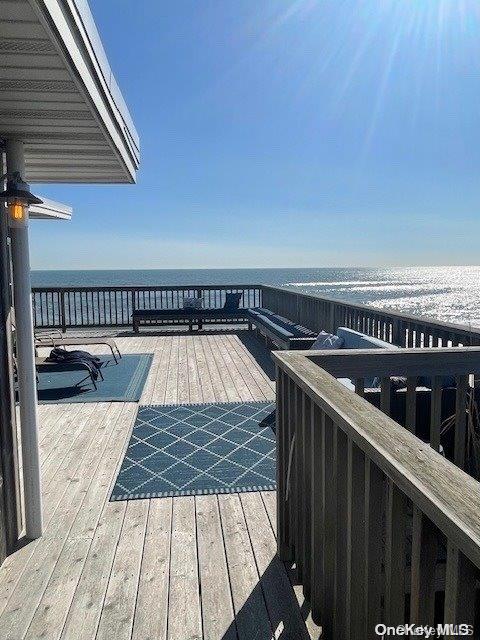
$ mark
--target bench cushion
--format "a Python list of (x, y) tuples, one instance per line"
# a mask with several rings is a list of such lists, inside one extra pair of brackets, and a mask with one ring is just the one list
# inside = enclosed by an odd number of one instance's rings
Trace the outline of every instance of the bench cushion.
[(205, 309), (180, 308), (176, 309), (152, 309), (150, 310), (140, 309), (133, 311), (132, 318), (145, 319), (164, 318), (168, 319), (175, 318), (190, 318), (195, 319), (200, 318), (216, 318), (247, 317), (247, 309), (235, 309), (231, 310), (227, 309)]
[(290, 340), (290, 339), (305, 338), (312, 339), (316, 337), (316, 333), (281, 316), (265, 308), (249, 309), (249, 316), (253, 323), (258, 323), (268, 328), (281, 339)]
[(286, 323), (281, 324), (272, 317), (266, 315), (258, 310), (250, 310), (249, 315), (252, 317), (253, 321), (261, 323), (263, 325), (268, 327), (277, 334), (282, 337), (289, 339), (294, 337), (294, 333), (288, 329), (290, 329)]
[(339, 327), (336, 332), (336, 335), (343, 338), (344, 342), (342, 349), (383, 349), (396, 350), (400, 347), (379, 339), (345, 327)]
[[(376, 349), (399, 350), (398, 346), (392, 344), (374, 337), (369, 336), (360, 332), (344, 327), (339, 327), (335, 333), (344, 340), (343, 349)], [(371, 377), (368, 377), (364, 379), (365, 388), (375, 388), (379, 386), (379, 379), (375, 376)], [(342, 380), (344, 384), (346, 383)]]

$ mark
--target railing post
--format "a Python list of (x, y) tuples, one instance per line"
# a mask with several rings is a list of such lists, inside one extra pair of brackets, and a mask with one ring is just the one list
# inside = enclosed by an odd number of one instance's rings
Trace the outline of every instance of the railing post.
[(329, 326), (327, 329), (330, 333), (334, 333), (337, 327), (335, 327), (336, 311), (336, 307), (335, 303), (331, 302), (330, 304), (329, 317)]
[(277, 540), (278, 554), (281, 560), (286, 561), (291, 560), (291, 549), (289, 543), (289, 529), (288, 506), (286, 499), (286, 476), (288, 468), (288, 452), (289, 454), (287, 421), (288, 417), (286, 414), (287, 400), (287, 396), (285, 392), (285, 375), (278, 366), (276, 369), (276, 433), (277, 455)]
[(322, 451), (323, 459), (321, 467), (323, 474), (322, 483), (323, 497), (323, 516), (324, 520), (323, 533), (323, 552), (324, 556), (323, 565), (323, 600), (322, 623), (326, 638), (334, 638), (336, 558), (337, 499), (337, 472), (334, 455), (334, 443), (337, 427), (330, 416), (324, 414)]
[(324, 493), (323, 487), (324, 477), (323, 467), (324, 463), (323, 449), (324, 443), (324, 415), (318, 405), (314, 404), (312, 410), (310, 427), (311, 431), (311, 483), (310, 488), (311, 498), (311, 597), (312, 619), (318, 624), (322, 624), (322, 617), (325, 605), (324, 576), (324, 534), (325, 526), (324, 503), (323, 499)]
[(304, 536), (303, 483), (303, 477), (304, 463), (302, 459), (303, 445), (303, 426), (302, 403), (302, 391), (299, 386), (295, 385), (294, 415), (295, 431), (294, 461), (293, 465), (295, 481), (295, 502), (296, 506), (295, 511), (295, 555), (297, 571), (297, 579), (303, 581), (304, 570), (303, 563), (304, 541)]
[(335, 579), (334, 608), (334, 637), (340, 639), (348, 637), (349, 621), (349, 612), (347, 608), (347, 601), (349, 590), (349, 563), (348, 559), (349, 551), (349, 536), (347, 523), (349, 518), (348, 457), (349, 442), (347, 436), (341, 429), (337, 428), (334, 435), (333, 446), (333, 462), (336, 475), (335, 495), (336, 509), (335, 552)]
[(132, 290), (131, 294), (132, 294), (131, 304), (132, 306), (132, 312), (136, 310), (137, 306), (136, 301), (137, 301), (136, 296), (137, 290)]
[(403, 346), (402, 344), (401, 335), (401, 323), (400, 319), (396, 318), (395, 318), (392, 323), (392, 342), (394, 345)]
[(138, 332), (138, 326), (136, 326), (135, 321), (133, 318), (133, 314), (136, 309), (136, 290), (132, 288), (131, 293), (131, 298), (132, 318), (132, 324), (134, 332)]
[(405, 559), (406, 537), (406, 518), (407, 508), (406, 497), (391, 480), (389, 480), (387, 492), (385, 560), (385, 624), (396, 626), (405, 623)]
[(411, 556), (411, 588), (410, 619), (411, 623), (432, 626), (434, 622), (435, 610), (435, 572), (438, 549), (438, 536), (433, 525), (418, 507), (414, 506), (413, 513), (412, 547)]
[[(362, 637), (366, 625), (365, 594), (367, 589), (365, 556), (366, 544), (365, 479), (366, 461), (365, 454), (350, 440), (344, 450), (347, 455), (346, 497), (347, 501), (346, 562), (346, 616), (345, 624), (347, 637), (354, 639)], [(341, 466), (344, 455), (338, 457), (337, 464)], [(337, 479), (337, 496), (339, 484)]]
[(287, 443), (288, 459), (287, 488), (286, 486), (287, 500), (286, 502), (289, 521), (288, 527), (289, 535), (289, 543), (292, 549), (292, 555), (296, 557), (297, 546), (296, 535), (296, 510), (297, 506), (295, 501), (296, 495), (295, 445), (296, 432), (295, 411), (295, 382), (287, 376), (286, 387), (286, 392), (288, 395), (288, 420), (287, 418), (288, 428)]
[(306, 394), (302, 394), (303, 400), (303, 451), (302, 455), (303, 465), (303, 484), (302, 507), (304, 514), (304, 541), (303, 545), (304, 555), (303, 559), (304, 575), (304, 594), (307, 600), (311, 602), (311, 569), (312, 547), (312, 526), (311, 489), (312, 475), (311, 466), (312, 432), (311, 428), (312, 418), (312, 401)]
[[(444, 622), (451, 625), (466, 624), (473, 625), (475, 620), (475, 599), (476, 601), (475, 588), (479, 571), (476, 568), (450, 540), (447, 545), (447, 554), (445, 588), (445, 599)], [(454, 640), (454, 634), (445, 637)]]
[(66, 320), (65, 297), (65, 293), (62, 289), (62, 291), (60, 291), (59, 301), (60, 323), (62, 332), (65, 333), (66, 331)]
[(384, 476), (378, 467), (367, 458), (365, 462), (365, 552), (364, 556), (365, 568), (365, 581), (366, 587), (364, 593), (365, 629), (365, 638), (371, 637), (376, 624), (382, 621), (383, 610), (382, 605), (383, 590), (382, 588), (383, 542), (384, 488)]

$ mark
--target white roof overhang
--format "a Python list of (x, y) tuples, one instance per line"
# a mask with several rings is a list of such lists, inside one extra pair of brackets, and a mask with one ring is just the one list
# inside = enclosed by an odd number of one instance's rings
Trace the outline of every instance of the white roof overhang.
[(29, 206), (29, 217), (32, 219), (46, 219), (50, 220), (54, 219), (59, 220), (70, 220), (73, 213), (73, 209), (71, 206), (61, 203), (42, 197), (42, 204), (34, 204)]
[(17, 138), (24, 140), (26, 178), (28, 182), (115, 183), (134, 182), (139, 163), (139, 139), (127, 108), (110, 68), (86, 0), (0, 0), (0, 139)]

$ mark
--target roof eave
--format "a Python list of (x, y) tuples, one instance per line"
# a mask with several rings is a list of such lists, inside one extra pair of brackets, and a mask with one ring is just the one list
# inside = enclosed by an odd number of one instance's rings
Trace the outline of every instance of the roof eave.
[(29, 217), (32, 219), (64, 220), (70, 220), (73, 214), (73, 209), (71, 206), (61, 203), (42, 197), (42, 203), (29, 206)]
[[(28, 0), (49, 33), (58, 52), (71, 72), (76, 83), (97, 122), (104, 132), (105, 136), (123, 169), (124, 179), (120, 180), (116, 177), (110, 181), (119, 182), (134, 183), (136, 179), (136, 172), (139, 166), (139, 149), (113, 98), (108, 82), (115, 82), (113, 75), (106, 79), (78, 8), (74, 2), (69, 3), (58, 0)], [(82, 13), (88, 10), (88, 5), (82, 4)]]

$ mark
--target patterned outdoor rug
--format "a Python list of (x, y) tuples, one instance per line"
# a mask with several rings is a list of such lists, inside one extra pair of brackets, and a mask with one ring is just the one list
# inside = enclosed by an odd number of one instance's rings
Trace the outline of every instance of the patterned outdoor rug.
[(173, 496), (243, 492), (275, 489), (275, 426), (274, 402), (243, 402), (239, 403), (224, 403), (162, 406), (158, 405), (139, 407), (131, 438), (111, 496), (111, 500), (121, 500)]

